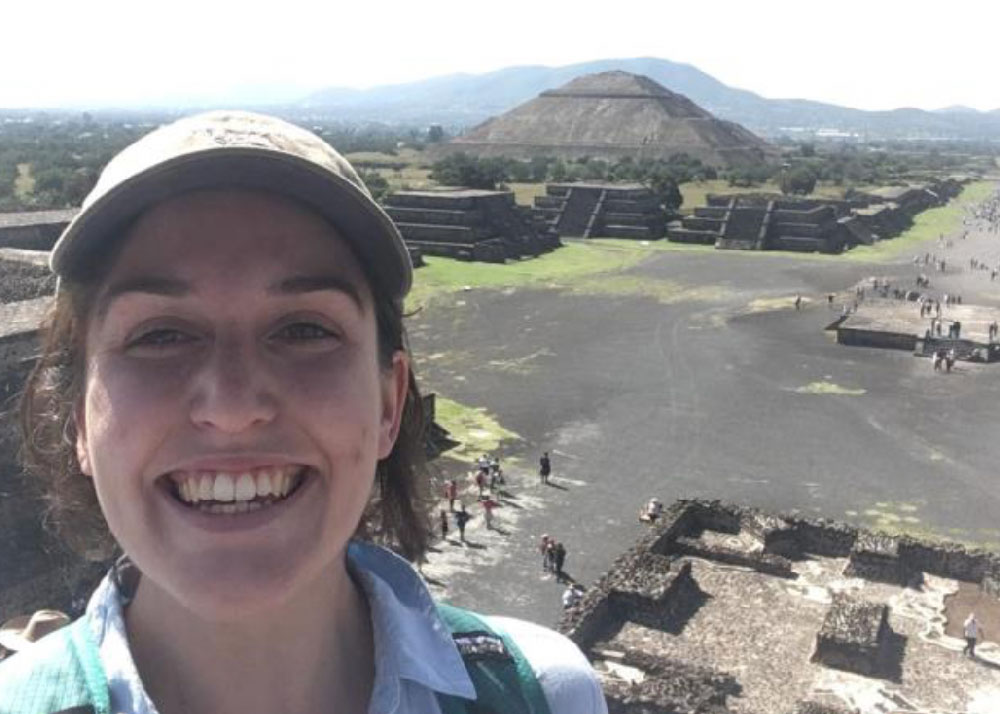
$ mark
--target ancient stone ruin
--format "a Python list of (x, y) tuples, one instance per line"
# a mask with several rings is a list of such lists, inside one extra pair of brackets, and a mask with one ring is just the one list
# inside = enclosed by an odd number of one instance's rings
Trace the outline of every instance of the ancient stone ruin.
[(542, 230), (550, 229), (561, 237), (604, 237), (655, 240), (663, 237), (666, 224), (666, 215), (650, 189), (640, 184), (592, 183), (555, 183), (546, 185), (546, 195), (534, 198), (533, 218)]
[(839, 669), (876, 677), (890, 666), (886, 661), (892, 656), (891, 649), (892, 633), (888, 623), (889, 607), (884, 604), (870, 603), (840, 594), (835, 596), (816, 638), (816, 647), (813, 657), (814, 661)]
[(0, 248), (13, 248), (35, 250), (50, 250), (58, 237), (76, 214), (78, 209), (44, 211), (11, 213), (0, 213)]
[[(760, 713), (838, 713), (852, 710), (850, 692), (880, 693), (889, 708), (920, 702), (928, 710), (962, 711), (968, 697), (1000, 687), (1000, 666), (984, 667), (960, 655), (961, 642), (943, 635), (944, 597), (961, 586), (981, 589), (1000, 613), (1000, 554), (949, 543), (927, 542), (905, 536), (886, 536), (836, 522), (766, 514), (758, 510), (712, 501), (678, 501), (592, 586), (580, 604), (567, 610), (559, 627), (587, 653), (601, 677), (611, 712)], [(897, 615), (893, 603), (902, 603), (907, 612)], [(955, 692), (956, 676), (964, 684)]]
[(390, 194), (385, 201), (385, 208), (396, 224), (409, 248), (418, 250), (425, 255), (445, 256), (458, 259), (501, 263), (506, 260), (538, 255), (559, 246), (558, 236), (543, 230), (539, 231), (526, 211), (517, 206), (512, 192), (451, 188), (421, 191), (400, 191)]
[(588, 157), (614, 161), (628, 156), (637, 161), (644, 159), (668, 159), (675, 154), (684, 153), (709, 165), (723, 167), (758, 165), (778, 156), (775, 149), (738, 124), (720, 120), (685, 97), (669, 90), (648, 77), (620, 71), (613, 71), (579, 77), (559, 88), (542, 92), (538, 97), (476, 127), (464, 135), (432, 149), (438, 155), (461, 152), (479, 156), (503, 156), (524, 159), (543, 155), (573, 160)]
[(794, 198), (765, 193), (708, 195), (706, 206), (694, 208), (694, 214), (668, 224), (667, 236), (670, 241), (711, 245), (721, 249), (768, 250), (837, 253), (850, 246), (868, 244), (898, 235), (911, 226), (914, 216), (930, 207), (943, 205), (960, 191), (961, 183), (951, 179), (918, 186), (896, 187), (873, 194), (853, 193), (850, 199)]

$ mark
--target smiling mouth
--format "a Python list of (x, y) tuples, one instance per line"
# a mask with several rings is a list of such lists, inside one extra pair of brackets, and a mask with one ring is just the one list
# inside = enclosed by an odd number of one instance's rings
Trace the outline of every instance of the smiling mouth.
[(301, 465), (283, 465), (262, 467), (236, 472), (214, 471), (177, 471), (169, 474), (170, 490), (174, 498), (187, 507), (211, 514), (238, 514), (270, 507), (285, 500), (297, 491), (308, 475), (309, 467)]

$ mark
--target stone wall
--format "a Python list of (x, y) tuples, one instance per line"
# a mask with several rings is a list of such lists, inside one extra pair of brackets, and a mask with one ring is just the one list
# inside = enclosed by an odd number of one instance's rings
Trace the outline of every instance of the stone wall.
[(50, 250), (61, 233), (77, 213), (77, 209), (13, 213), (0, 213), (0, 248), (11, 248), (35, 250)]
[[(661, 518), (595, 583), (578, 606), (566, 611), (558, 627), (585, 651), (631, 617), (629, 593), (647, 593), (646, 600), (652, 602), (650, 578), (663, 580), (658, 606), (663, 612), (678, 605), (669, 603), (670, 597), (691, 598), (691, 589), (666, 587), (676, 575), (667, 578), (665, 573), (680, 573), (684, 566), (677, 556), (694, 555), (721, 562), (737, 564), (780, 576), (791, 573), (790, 558), (811, 554), (827, 557), (850, 558), (851, 568), (859, 568), (856, 574), (908, 585), (922, 572), (981, 585), (987, 592), (1000, 595), (1000, 555), (954, 543), (924, 541), (905, 536), (891, 537), (829, 520), (767, 515), (756, 509), (714, 501), (680, 500), (670, 506)], [(697, 540), (706, 530), (733, 535), (743, 532), (753, 535), (762, 546), (759, 552), (742, 551), (724, 545), (708, 544)], [(652, 563), (652, 575), (642, 572)], [(651, 560), (650, 553), (661, 557)]]

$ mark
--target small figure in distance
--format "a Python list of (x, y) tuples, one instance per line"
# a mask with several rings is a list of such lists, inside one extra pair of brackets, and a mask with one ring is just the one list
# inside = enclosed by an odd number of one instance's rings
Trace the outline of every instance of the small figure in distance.
[(963, 634), (966, 640), (966, 645), (962, 652), (971, 658), (975, 658), (975, 649), (979, 633), (979, 624), (974, 612), (970, 612), (963, 624)]
[(539, 463), (539, 471), (540, 479), (542, 484), (548, 484), (551, 473), (551, 461), (548, 453), (546, 450), (540, 458)]
[(579, 604), (583, 597), (583, 590), (581, 586), (575, 583), (572, 583), (567, 586), (562, 595), (562, 603), (564, 609), (569, 609)]
[(655, 523), (662, 514), (663, 507), (658, 498), (652, 497), (647, 503), (640, 513), (639, 519), (644, 522), (651, 524)]
[(460, 539), (462, 543), (466, 543), (465, 532), (466, 526), (471, 517), (467, 512), (464, 502), (460, 504), (460, 510), (455, 515), (455, 519), (460, 535)]

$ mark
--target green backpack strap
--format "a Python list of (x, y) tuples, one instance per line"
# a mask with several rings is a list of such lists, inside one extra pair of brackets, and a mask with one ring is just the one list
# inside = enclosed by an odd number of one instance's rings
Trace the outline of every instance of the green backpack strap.
[(41, 639), (30, 647), (4, 660), (0, 665), (0, 711), (4, 714), (109, 714), (110, 706), (107, 680), (100, 662), (97, 647), (87, 621), (82, 617), (69, 625)]
[(438, 698), (443, 714), (550, 714), (545, 696), (531, 666), (513, 640), (507, 635), (492, 628), (472, 612), (449, 605), (438, 603), (437, 610), (451, 632), (475, 688), (477, 697), (475, 701), (439, 693)]

